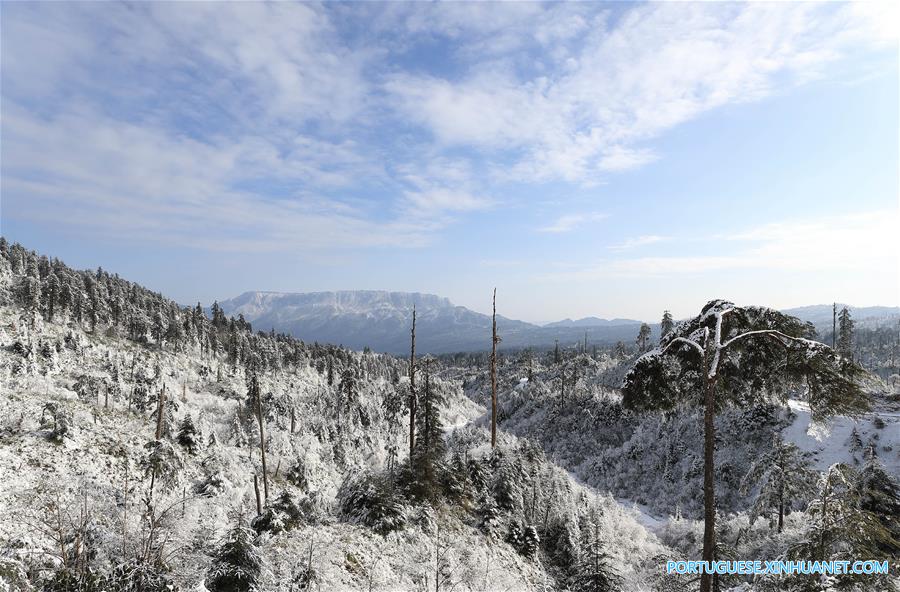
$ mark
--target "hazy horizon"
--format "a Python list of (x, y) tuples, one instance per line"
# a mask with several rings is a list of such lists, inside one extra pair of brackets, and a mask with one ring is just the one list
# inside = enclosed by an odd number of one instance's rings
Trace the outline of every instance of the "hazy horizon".
[(838, 301), (860, 306), (900, 305), (900, 176), (897, 8), (890, 4), (603, 4), (461, 3), (435, 4), (76, 3), (2, 3), (1, 187), (3, 236), (80, 268), (102, 267), (184, 303), (220, 301), (248, 291), (304, 292), (365, 289), (433, 293), (478, 312), (489, 312), (492, 287), (498, 287), (498, 313), (536, 323), (589, 316), (657, 320), (664, 309), (687, 318), (713, 297), (782, 309)]

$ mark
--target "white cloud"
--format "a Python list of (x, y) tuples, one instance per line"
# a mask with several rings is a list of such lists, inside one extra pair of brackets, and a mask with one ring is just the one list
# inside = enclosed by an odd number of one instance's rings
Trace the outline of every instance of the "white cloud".
[(139, 241), (177, 244), (215, 250), (290, 250), (300, 248), (338, 248), (374, 246), (414, 247), (428, 242), (423, 230), (397, 217), (376, 219), (354, 202), (293, 189), (278, 197), (252, 185), (301, 182), (308, 171), (294, 169), (293, 156), (278, 156), (269, 144), (255, 141), (208, 143), (154, 129), (112, 120), (89, 110), (69, 111), (45, 120), (6, 104), (3, 123), (4, 141), (17, 149), (4, 152), (2, 191), (5, 197), (5, 215), (73, 226), (81, 232)]
[(896, 230), (900, 225), (900, 211), (886, 210), (799, 220), (764, 225), (731, 234), (692, 240), (690, 246), (692, 251), (699, 247), (705, 250), (705, 254), (684, 254), (686, 244), (670, 243), (669, 255), (612, 259), (581, 265), (547, 276), (551, 279), (588, 280), (603, 278), (650, 278), (707, 276), (714, 273), (748, 271), (829, 272), (838, 274), (842, 271), (896, 273), (900, 264), (900, 245)]
[(598, 221), (607, 217), (607, 215), (602, 213), (592, 212), (594, 213), (582, 213), (562, 215), (549, 225), (537, 229), (539, 232), (552, 233), (564, 233), (572, 231), (588, 222)]
[(666, 240), (666, 238), (658, 235), (643, 235), (636, 237), (630, 238), (619, 244), (610, 246), (609, 249), (616, 251), (621, 251), (644, 246)]
[[(577, 26), (564, 40), (583, 34), (577, 47), (560, 42), (558, 54), (546, 52), (550, 59), (559, 54), (559, 67), (548, 73), (523, 70), (516, 60), (494, 60), (471, 69), (469, 75), (455, 80), (406, 73), (391, 77), (386, 86), (402, 115), (428, 128), (441, 144), (474, 146), (497, 158), (517, 154), (513, 174), (533, 179), (589, 180), (604, 172), (619, 171), (640, 166), (656, 158), (652, 150), (639, 146), (669, 129), (723, 105), (760, 99), (785, 87), (817, 77), (828, 64), (858, 48), (881, 47), (897, 39), (879, 20), (851, 5), (773, 4), (662, 3), (633, 6), (614, 23), (597, 16), (587, 34)], [(579, 13), (573, 23), (586, 20)]]
[(429, 214), (441, 212), (464, 212), (484, 209), (490, 207), (491, 201), (471, 194), (467, 192), (445, 188), (435, 188), (424, 191), (410, 191), (405, 193), (406, 205), (410, 206), (414, 214)]

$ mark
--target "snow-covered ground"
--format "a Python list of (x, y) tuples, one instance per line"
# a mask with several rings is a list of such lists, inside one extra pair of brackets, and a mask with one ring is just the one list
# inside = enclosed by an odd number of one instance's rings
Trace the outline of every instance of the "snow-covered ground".
[[(785, 439), (796, 444), (800, 449), (812, 453), (816, 469), (823, 470), (835, 463), (841, 462), (854, 466), (863, 463), (866, 447), (872, 446), (880, 461), (890, 473), (900, 476), (900, 413), (872, 412), (857, 418), (838, 416), (822, 423), (813, 423), (808, 404), (802, 401), (790, 400), (789, 407), (796, 416), (793, 422), (782, 432)], [(854, 430), (859, 439), (855, 442)]]

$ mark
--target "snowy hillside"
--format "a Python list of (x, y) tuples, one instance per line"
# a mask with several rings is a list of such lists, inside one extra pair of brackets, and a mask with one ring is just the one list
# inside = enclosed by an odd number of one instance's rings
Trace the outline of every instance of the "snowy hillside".
[[(433, 365), (427, 388), (439, 405), (431, 419), (444, 429), (433, 445), (446, 450), (446, 457), (434, 457), (435, 483), (409, 471), (404, 404), (408, 387), (403, 360), (258, 336), (251, 343), (232, 322), (230, 331), (239, 338), (237, 354), (153, 328), (136, 340), (125, 337), (111, 312), (82, 327), (71, 304), (57, 307), (48, 319), (14, 303), (31, 282), (26, 270), (44, 267), (68, 292), (88, 281), (87, 302), (125, 287), (111, 276), (78, 275), (63, 266), (25, 256), (13, 263), (0, 257), (0, 383), (4, 395), (0, 401), (0, 471), (6, 477), (0, 487), (0, 580), (7, 589), (102, 590), (199, 590), (218, 585), (244, 562), (253, 567), (259, 590), (407, 590), (412, 589), (545, 590), (603, 547), (629, 590), (650, 590), (661, 558), (672, 556), (628, 511), (610, 497), (580, 485), (546, 459), (539, 448), (504, 433), (497, 449), (491, 452), (486, 430), (470, 423), (485, 413), (439, 365)], [(136, 314), (155, 296), (131, 285), (129, 314)], [(220, 321), (186, 316), (189, 335), (201, 334)], [(253, 396), (259, 397), (260, 420), (254, 414)]]

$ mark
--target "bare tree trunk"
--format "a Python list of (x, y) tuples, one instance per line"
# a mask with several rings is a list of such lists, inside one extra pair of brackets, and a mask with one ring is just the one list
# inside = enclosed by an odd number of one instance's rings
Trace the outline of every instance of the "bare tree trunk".
[(494, 287), (493, 296), (492, 333), (492, 349), (490, 362), (491, 382), (491, 447), (495, 449), (496, 445), (497, 402), (496, 358), (496, 346), (499, 340), (497, 335), (496, 314), (496, 289)]
[(125, 465), (125, 474), (123, 494), (123, 522), (122, 545), (122, 557), (126, 557), (127, 535), (127, 518), (128, 496), (128, 479), (129, 475), (127, 458), (126, 460)]
[(267, 476), (267, 471), (265, 447), (265, 443), (264, 422), (262, 406), (262, 398), (261, 391), (257, 388), (257, 416), (259, 425), (260, 437), (260, 447), (263, 478), (264, 492), (264, 499), (267, 504), (269, 492)]
[(163, 419), (164, 413), (165, 397), (166, 393), (165, 388), (165, 384), (164, 382), (158, 400), (157, 419), (157, 423), (155, 435), (155, 439), (160, 440), (162, 435)]
[(254, 473), (253, 483), (254, 481), (254, 487), (256, 502), (257, 511), (257, 515), (261, 515), (262, 511), (262, 506), (259, 487), (258, 480), (258, 476)]
[[(715, 505), (714, 482), (714, 462), (715, 440), (714, 424), (715, 408), (715, 380), (711, 378), (705, 378), (706, 385), (704, 419), (704, 529), (702, 558), (709, 565), (714, 561), (715, 549)], [(701, 574), (700, 587), (700, 592), (711, 592), (711, 575), (705, 572)]]
[(837, 328), (836, 321), (837, 315), (836, 306), (836, 302), (833, 305), (833, 322), (832, 345), (832, 349), (835, 349), (836, 343), (836, 334)]
[(414, 456), (415, 436), (416, 395), (415, 386), (415, 338), (416, 310), (414, 305), (413, 309), (411, 339), (411, 350), (409, 370), (410, 386), (410, 394), (409, 405), (410, 409), (409, 430), (409, 451), (410, 465)]

